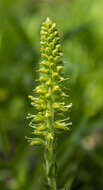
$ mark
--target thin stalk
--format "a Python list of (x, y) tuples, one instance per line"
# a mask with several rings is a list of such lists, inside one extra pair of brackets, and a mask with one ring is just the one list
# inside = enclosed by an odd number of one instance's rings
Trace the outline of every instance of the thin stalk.
[(51, 190), (56, 190), (57, 189), (56, 186), (56, 182), (55, 169), (55, 165), (54, 152), (53, 141), (49, 143), (48, 140), (46, 145), (45, 152), (45, 156), (44, 154), (45, 160), (45, 167), (47, 179), (48, 185), (50, 189)]
[[(48, 184), (48, 185), (50, 188), (50, 190), (54, 190), (58, 189), (56, 187), (56, 172), (55, 161), (56, 163), (55, 158), (55, 146), (54, 142), (55, 144), (54, 138), (55, 140), (54, 133), (54, 110), (52, 106), (54, 102), (54, 98), (52, 90), (53, 86), (53, 82), (52, 75), (51, 73), (50, 79), (52, 82), (51, 88), (50, 86), (49, 89), (49, 93), (51, 94), (51, 98), (52, 99), (48, 100), (47, 104), (47, 108), (51, 113), (51, 117), (47, 119), (47, 124), (48, 134), (51, 134), (52, 138), (52, 139), (49, 140), (51, 141), (46, 140), (45, 155), (44, 154), (45, 160), (45, 167), (46, 173)], [(52, 74), (52, 69), (51, 72)]]

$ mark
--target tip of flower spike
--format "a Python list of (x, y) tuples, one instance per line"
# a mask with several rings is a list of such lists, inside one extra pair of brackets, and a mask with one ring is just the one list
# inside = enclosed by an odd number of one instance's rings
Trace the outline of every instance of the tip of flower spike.
[(44, 22), (43, 21), (43, 26), (46, 27), (51, 27), (53, 23), (51, 19), (50, 19), (48, 16)]
[(48, 16), (45, 21), (45, 22), (50, 23), (48, 22), (52, 22), (50, 18)]

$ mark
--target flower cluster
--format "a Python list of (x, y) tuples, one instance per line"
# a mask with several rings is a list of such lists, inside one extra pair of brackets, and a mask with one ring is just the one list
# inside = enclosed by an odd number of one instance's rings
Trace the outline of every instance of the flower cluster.
[(34, 89), (35, 97), (33, 96), (29, 96), (32, 102), (31, 103), (37, 111), (37, 114), (35, 115), (28, 114), (27, 118), (31, 118), (30, 127), (34, 128), (33, 129), (34, 138), (29, 138), (30, 144), (33, 145), (39, 145), (44, 144), (44, 146), (47, 141), (53, 141), (54, 137), (56, 133), (57, 132), (61, 130), (69, 130), (69, 125), (73, 124), (69, 121), (70, 117), (65, 118), (65, 113), (69, 110), (72, 105), (71, 103), (68, 105), (65, 104), (65, 98), (68, 97), (64, 91), (63, 87), (63, 83), (66, 79), (62, 76), (62, 73), (64, 66), (62, 59), (63, 54), (61, 50), (60, 39), (56, 26), (56, 24), (52, 22), (48, 17), (45, 22), (42, 24), (41, 31), (41, 42), (40, 40), (41, 48), (41, 54), (42, 60), (40, 64), (40, 68), (39, 71), (40, 75), (39, 82), (40, 84)]

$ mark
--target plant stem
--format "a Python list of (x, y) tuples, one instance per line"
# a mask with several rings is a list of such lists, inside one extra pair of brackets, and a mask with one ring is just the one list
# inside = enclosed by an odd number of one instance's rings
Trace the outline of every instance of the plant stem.
[(55, 168), (55, 162), (54, 155), (53, 146), (53, 142), (50, 142), (49, 144), (48, 142), (45, 150), (45, 167), (47, 179), (49, 188), (51, 189), (49, 190), (56, 190), (56, 183)]
[[(45, 160), (45, 166), (47, 178), (49, 188), (51, 189), (49, 190), (54, 190), (58, 189), (56, 187), (56, 169), (55, 165), (56, 167), (55, 161), (56, 163), (55, 158), (55, 144), (54, 129), (54, 110), (52, 106), (54, 102), (54, 96), (52, 91), (53, 85), (53, 83), (52, 74), (50, 76), (50, 80), (52, 81), (52, 85), (49, 88), (49, 92), (51, 95), (51, 97), (49, 101), (48, 99), (47, 106), (48, 111), (50, 111), (51, 115), (52, 116), (47, 119), (47, 123), (48, 135), (49, 133), (52, 137), (49, 141), (47, 138), (46, 142), (45, 155), (44, 154)], [(51, 72), (52, 73), (52, 69)]]

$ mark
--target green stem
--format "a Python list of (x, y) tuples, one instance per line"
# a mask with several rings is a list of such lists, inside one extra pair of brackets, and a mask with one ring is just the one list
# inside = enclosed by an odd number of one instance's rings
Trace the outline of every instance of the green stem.
[(56, 167), (55, 161), (56, 163), (55, 158), (55, 144), (54, 129), (54, 110), (52, 106), (54, 101), (54, 97), (52, 92), (53, 82), (52, 76), (50, 76), (51, 80), (52, 80), (52, 84), (50, 88), (49, 86), (49, 91), (51, 94), (51, 98), (52, 99), (48, 100), (47, 104), (47, 108), (50, 112), (51, 113), (51, 117), (47, 119), (47, 123), (48, 133), (49, 135), (50, 133), (53, 138), (49, 140), (47, 138), (46, 142), (45, 155), (45, 166), (47, 178), (49, 188), (51, 189), (49, 190), (54, 190), (58, 189), (56, 187), (56, 169), (55, 165)]
[(48, 185), (50, 189), (51, 190), (56, 190), (56, 183), (55, 168), (55, 157), (54, 150), (53, 141), (49, 142), (47, 142), (45, 150), (45, 166), (47, 179)]

